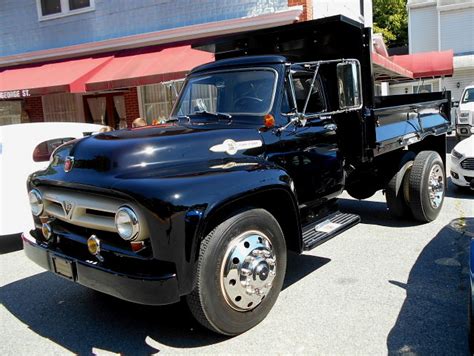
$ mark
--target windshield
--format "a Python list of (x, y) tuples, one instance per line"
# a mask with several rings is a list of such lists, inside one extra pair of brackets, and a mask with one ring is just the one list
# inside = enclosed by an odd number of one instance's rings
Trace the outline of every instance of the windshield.
[(474, 88), (468, 88), (470, 89), (466, 89), (466, 90), (463, 97), (462, 102), (462, 103), (473, 102), (474, 102)]
[(179, 100), (173, 112), (172, 117), (189, 116), (205, 113), (231, 115), (264, 115), (268, 113), (272, 106), (276, 85), (277, 73), (271, 69), (247, 69), (242, 70), (222, 71), (204, 74), (199, 76), (193, 76), (188, 79), (183, 90)]

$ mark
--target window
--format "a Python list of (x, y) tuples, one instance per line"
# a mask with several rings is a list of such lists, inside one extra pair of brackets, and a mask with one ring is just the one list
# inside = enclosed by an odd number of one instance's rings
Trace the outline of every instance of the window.
[(423, 84), (425, 85), (414, 86), (413, 88), (413, 92), (416, 93), (430, 93), (434, 90), (432, 88), (432, 84)]
[(462, 103), (474, 102), (474, 88), (469, 88), (468, 90), (467, 88), (462, 99)]
[(164, 121), (169, 117), (176, 98), (182, 87), (184, 82), (183, 80), (154, 84), (141, 87), (141, 94), (144, 116), (148, 124), (158, 123)]
[(189, 77), (183, 90), (180, 99), (173, 113), (174, 117), (180, 116), (209, 114), (217, 114), (244, 115), (257, 116), (264, 115), (269, 112), (273, 104), (277, 75), (273, 69), (261, 68), (263, 69), (247, 69), (227, 71), (218, 71), (207, 74), (197, 75)]
[[(311, 87), (311, 83), (315, 72), (307, 72), (296, 72), (292, 74), (293, 80), (293, 85), (295, 92), (295, 97), (298, 111), (302, 113)], [(311, 92), (307, 106), (306, 110), (306, 114), (309, 115), (326, 111), (326, 104), (324, 95), (322, 90), (322, 86), (319, 77), (317, 77)]]
[(41, 143), (37, 145), (33, 152), (33, 162), (44, 162), (49, 160), (51, 155), (56, 148), (65, 143), (75, 139), (71, 137), (65, 138), (60, 138), (48, 140)]
[(13, 124), (17, 124), (21, 123), (21, 116), (22, 110), (21, 105), (21, 101), (0, 101), (0, 126), (5, 125)]
[(66, 93), (62, 94), (56, 94), (46, 95), (42, 97), (43, 103), (44, 118), (46, 122), (84, 122), (84, 114), (82, 100), (82, 96), (75, 94)]
[(94, 10), (95, 8), (94, 0), (37, 0), (38, 16), (39, 20), (46, 20), (66, 16), (82, 13)]

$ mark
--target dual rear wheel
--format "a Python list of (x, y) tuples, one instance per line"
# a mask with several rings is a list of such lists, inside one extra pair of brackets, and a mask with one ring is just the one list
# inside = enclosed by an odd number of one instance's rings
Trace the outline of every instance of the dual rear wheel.
[(415, 156), (413, 153), (407, 153), (401, 162), (398, 170), (389, 182), (386, 188), (386, 198), (388, 207), (391, 214), (396, 217), (406, 217), (411, 216), (415, 219), (421, 222), (429, 222), (435, 220), (440, 213), (444, 200), (446, 185), (446, 180), (443, 161), (437, 152), (431, 151), (422, 151)]

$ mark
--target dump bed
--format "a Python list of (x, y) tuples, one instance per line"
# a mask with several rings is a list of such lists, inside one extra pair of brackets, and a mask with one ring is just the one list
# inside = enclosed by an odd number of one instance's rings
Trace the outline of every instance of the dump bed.
[(390, 151), (418, 142), (430, 135), (436, 136), (446, 134), (452, 130), (450, 114), (450, 92), (438, 93), (429, 93), (406, 95), (396, 95), (379, 97), (375, 97), (374, 104), (373, 114), (375, 126), (375, 147), (374, 156)]

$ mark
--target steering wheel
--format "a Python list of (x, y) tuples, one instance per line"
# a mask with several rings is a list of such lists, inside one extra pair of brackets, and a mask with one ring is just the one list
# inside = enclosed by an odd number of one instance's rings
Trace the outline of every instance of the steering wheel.
[(239, 98), (235, 100), (234, 99), (233, 105), (234, 107), (238, 107), (243, 106), (245, 100), (246, 101), (252, 101), (255, 103), (259, 104), (263, 102), (263, 99), (257, 98), (258, 97), (247, 96), (243, 96)]

